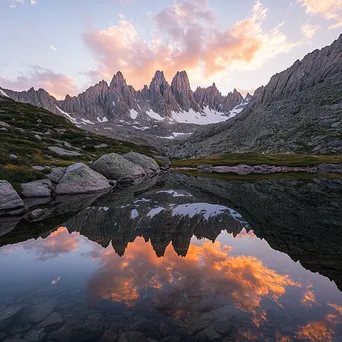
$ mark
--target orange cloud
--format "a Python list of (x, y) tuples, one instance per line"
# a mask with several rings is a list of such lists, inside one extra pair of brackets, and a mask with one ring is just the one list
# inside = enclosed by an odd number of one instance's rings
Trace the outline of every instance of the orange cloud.
[(79, 245), (80, 235), (76, 233), (69, 234), (68, 230), (64, 227), (60, 227), (54, 232), (50, 234), (47, 238), (43, 239), (39, 238), (38, 240), (28, 241), (23, 244), (23, 248), (26, 249), (35, 250), (40, 259), (43, 260), (60, 255), (66, 253), (77, 250)]
[(67, 94), (72, 95), (76, 95), (78, 91), (78, 88), (75, 81), (71, 78), (67, 76), (57, 73), (51, 70), (42, 68), (38, 66), (32, 66), (31, 70), (28, 75), (23, 75), (19, 76), (14, 80), (7, 79), (0, 76), (0, 86), (4, 88), (8, 88), (19, 91), (26, 90), (33, 87), (37, 89), (42, 88), (46, 90), (51, 95), (59, 99), (63, 98)]
[[(231, 247), (223, 246), (218, 242), (212, 243), (206, 242), (201, 245), (191, 245), (186, 257), (180, 258), (169, 244), (166, 250), (165, 257), (160, 258), (156, 256), (150, 243), (146, 243), (143, 238), (137, 238), (134, 242), (129, 244), (124, 257), (120, 258), (113, 250), (107, 249), (98, 256), (98, 260), (102, 266), (100, 271), (91, 278), (88, 285), (88, 289), (92, 298), (107, 298), (117, 302), (122, 302), (129, 306), (133, 306), (143, 295), (146, 290), (153, 291), (153, 304), (155, 309), (169, 314), (174, 317), (180, 318), (190, 314), (196, 314), (202, 306), (216, 308), (217, 304), (217, 298), (223, 298), (229, 302), (234, 302), (236, 308), (252, 315), (254, 323), (258, 326), (263, 323), (266, 318), (264, 311), (260, 309), (261, 300), (266, 296), (276, 301), (285, 294), (287, 286), (298, 286), (286, 275), (280, 275), (268, 268), (257, 258), (250, 256), (230, 256)], [(215, 296), (207, 295), (215, 292)], [(149, 271), (153, 269), (153, 275)]]
[(297, 3), (302, 4), (300, 5), (306, 9), (306, 13), (313, 15), (319, 15), (326, 19), (335, 21), (335, 24), (331, 25), (328, 29), (333, 29), (342, 27), (342, 4), (341, 0), (297, 0)]
[(307, 289), (304, 293), (303, 297), (301, 301), (304, 306), (311, 307), (316, 303), (315, 298), (315, 294), (313, 290), (312, 285), (311, 285), (307, 287)]
[(151, 19), (151, 23), (155, 25), (156, 38), (149, 41), (144, 40), (139, 36), (139, 32), (134, 23), (120, 16), (119, 25), (114, 25), (102, 30), (98, 30), (90, 26), (83, 36), (86, 46), (91, 50), (97, 61), (98, 69), (89, 73), (92, 78), (111, 78), (114, 73), (119, 70), (123, 72), (131, 84), (137, 88), (141, 88), (147, 81), (151, 79), (157, 69), (163, 70), (166, 76), (170, 80), (178, 70), (187, 70), (191, 79), (196, 82), (210, 77), (220, 72), (225, 72), (233, 68), (246, 69), (259, 67), (267, 60), (292, 49), (297, 43), (289, 43), (287, 38), (280, 30), (280, 25), (268, 31), (264, 30), (262, 26), (267, 16), (267, 11), (259, 1), (255, 2), (250, 17), (240, 21), (232, 27), (228, 27), (221, 31), (216, 28), (215, 15), (208, 5), (208, 0), (199, 1), (183, 1), (166, 8), (155, 15)]

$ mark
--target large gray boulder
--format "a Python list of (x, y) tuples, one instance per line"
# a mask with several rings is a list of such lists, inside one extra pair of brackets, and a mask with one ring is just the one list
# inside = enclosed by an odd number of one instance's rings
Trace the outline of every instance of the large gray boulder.
[(145, 176), (146, 174), (143, 168), (139, 165), (135, 164), (119, 155), (115, 153), (112, 153), (101, 156), (98, 160), (91, 164), (91, 168), (105, 176), (107, 179), (120, 181), (133, 180)]
[(81, 156), (82, 154), (78, 152), (74, 151), (67, 150), (63, 148), (56, 146), (49, 146), (48, 149), (54, 152), (60, 156), (75, 156), (73, 157)]
[(62, 178), (57, 185), (55, 190), (55, 194), (60, 195), (64, 195), (92, 193), (103, 192), (108, 190), (112, 188), (108, 180), (102, 175), (91, 169), (83, 163), (78, 163), (72, 165), (68, 167), (65, 173)]
[(47, 178), (52, 181), (52, 182), (56, 184), (57, 183), (62, 179), (63, 175), (64, 175), (67, 168), (65, 167), (57, 167), (52, 169), (50, 174), (47, 175)]
[(42, 179), (44, 180), (39, 180), (21, 184), (21, 196), (29, 198), (30, 197), (51, 197), (52, 192), (54, 189), (53, 183), (48, 179)]
[(152, 176), (157, 175), (160, 171), (160, 170), (159, 166), (154, 159), (145, 155), (134, 152), (130, 152), (124, 155), (123, 154), (123, 158), (135, 164), (139, 165), (143, 168), (147, 175)]
[(26, 207), (23, 201), (15, 190), (9, 182), (5, 180), (0, 180), (0, 216), (3, 215), (18, 215), (22, 214), (26, 211)]

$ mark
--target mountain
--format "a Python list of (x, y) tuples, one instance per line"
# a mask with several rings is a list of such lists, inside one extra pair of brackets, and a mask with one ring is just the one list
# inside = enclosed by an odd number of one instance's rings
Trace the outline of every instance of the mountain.
[[(316, 50), (304, 57), (302, 61), (297, 60), (290, 68), (273, 76), (268, 84), (264, 87), (257, 89), (248, 106), (238, 115), (229, 121), (200, 130), (184, 143), (172, 146), (169, 150), (169, 154), (181, 158), (197, 156), (207, 156), (225, 152), (236, 153), (254, 152), (261, 153), (296, 153), (325, 154), (342, 152), (342, 137), (341, 132), (342, 122), (342, 35), (330, 45), (320, 50)], [(195, 99), (206, 101), (205, 91), (199, 90), (195, 92)], [(217, 96), (214, 84), (208, 92), (213, 96)]]
[(128, 139), (137, 142), (152, 142), (157, 138), (171, 139), (181, 136), (191, 135), (199, 125), (204, 125), (226, 121), (242, 110), (249, 101), (249, 97), (245, 102), (238, 90), (223, 96), (214, 85), (208, 88), (198, 88), (194, 93), (191, 89), (189, 80), (186, 71), (177, 72), (170, 85), (167, 81), (162, 71), (157, 71), (149, 85), (140, 90), (135, 90), (132, 86), (128, 85), (122, 73), (118, 71), (113, 77), (110, 83), (102, 81), (76, 96), (66, 96), (64, 100), (57, 100), (43, 89), (18, 92), (7, 89), (0, 89), (2, 93), (19, 102), (27, 103), (44, 108), (56, 114), (64, 116), (77, 125), (91, 131), (104, 134), (124, 140)]

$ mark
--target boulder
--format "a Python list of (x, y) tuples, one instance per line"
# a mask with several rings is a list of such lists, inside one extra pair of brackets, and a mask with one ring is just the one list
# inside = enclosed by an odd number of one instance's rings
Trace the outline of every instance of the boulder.
[(159, 165), (158, 165), (154, 159), (145, 155), (134, 152), (130, 152), (126, 154), (122, 157), (133, 163), (141, 166), (144, 170), (149, 176), (153, 176), (159, 173), (160, 171)]
[(63, 167), (57, 167), (52, 169), (50, 174), (46, 175), (48, 176), (46, 177), (54, 183), (57, 184), (62, 178), (65, 173), (67, 168)]
[(81, 194), (103, 192), (108, 190), (112, 188), (108, 180), (101, 174), (91, 169), (83, 163), (78, 163), (72, 165), (68, 167), (65, 173), (60, 181), (57, 185), (55, 190), (55, 194), (59, 195), (74, 194)]
[(10, 306), (12, 307), (7, 307), (2, 309), (0, 313), (0, 331), (3, 331), (7, 325), (8, 326), (11, 323), (23, 312), (24, 306)]
[(18, 194), (14, 189), (10, 183), (5, 180), (0, 180), (0, 215), (18, 215), (22, 214), (26, 211), (26, 207), (23, 201)]
[(119, 155), (115, 153), (112, 153), (101, 156), (98, 160), (91, 164), (91, 168), (96, 171), (103, 175), (109, 179), (113, 180), (117, 180), (121, 182), (129, 180), (130, 181), (145, 176), (146, 174), (143, 168), (139, 165), (135, 164)]
[(21, 184), (21, 196), (24, 197), (51, 197), (51, 194), (54, 189), (54, 187), (50, 179), (44, 179), (43, 180), (39, 180)]

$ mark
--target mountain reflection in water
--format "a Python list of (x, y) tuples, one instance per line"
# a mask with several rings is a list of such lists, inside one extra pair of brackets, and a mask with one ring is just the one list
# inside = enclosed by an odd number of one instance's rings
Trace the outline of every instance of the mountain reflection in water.
[(10, 219), (2, 222), (5, 233), (0, 236), (0, 268), (4, 277), (0, 277), (0, 307), (4, 313), (19, 307), (20, 311), (10, 318), (0, 315), (0, 338), (32, 339), (32, 334), (39, 335), (41, 341), (194, 341), (342, 341), (342, 321), (341, 266), (341, 181), (320, 179), (312, 181), (275, 180), (252, 183), (219, 181), (174, 174), (170, 174), (157, 186), (134, 193), (130, 190), (87, 199), (71, 208), (69, 199), (59, 199), (49, 207), (42, 221), (29, 223), (23, 219), (14, 223)]

